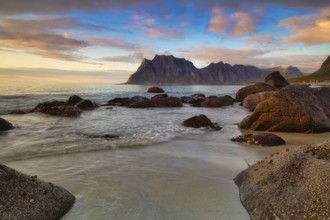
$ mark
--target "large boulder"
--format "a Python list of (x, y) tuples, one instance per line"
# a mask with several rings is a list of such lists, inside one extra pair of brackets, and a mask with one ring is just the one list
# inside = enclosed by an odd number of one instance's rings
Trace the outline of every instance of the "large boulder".
[(271, 91), (275, 91), (278, 90), (274, 87), (268, 84), (259, 82), (252, 85), (247, 86), (240, 89), (238, 91), (236, 94), (236, 100), (237, 102), (241, 102), (245, 99), (244, 98), (251, 94), (253, 94), (261, 92)]
[(35, 176), (28, 176), (12, 169), (6, 166), (0, 164), (0, 178), (1, 182), (0, 187), (0, 219), (59, 219), (72, 208), (76, 198), (68, 191), (58, 186), (40, 180)]
[(213, 123), (207, 116), (203, 115), (198, 115), (200, 116), (195, 116), (185, 120), (183, 123), (184, 126), (189, 127), (195, 128), (199, 128), (203, 127), (210, 128), (217, 130), (220, 130), (221, 128), (217, 123)]
[(180, 99), (181, 98), (173, 97), (168, 97), (166, 98), (162, 98), (152, 99), (152, 100), (154, 103), (155, 107), (182, 107), (182, 103)]
[(33, 110), (32, 108), (31, 112), (40, 112), (47, 113), (48, 110), (53, 107), (59, 106), (63, 106), (68, 105), (68, 103), (64, 101), (47, 101), (49, 102), (39, 103)]
[(146, 108), (155, 107), (155, 106), (154, 102), (147, 98), (140, 96), (135, 96), (122, 103), (121, 106), (125, 106), (131, 108)]
[(237, 175), (234, 180), (239, 188), (241, 201), (243, 205), (249, 213), (252, 220), (267, 219), (330, 219), (330, 210), (329, 212), (330, 203), (330, 142), (310, 146), (296, 147), (292, 149), (273, 155), (251, 166)]
[(12, 124), (4, 119), (0, 117), (0, 131), (2, 131), (9, 130), (14, 128)]
[(120, 105), (125, 102), (129, 100), (129, 98), (127, 97), (116, 97), (116, 98), (109, 100), (105, 106), (115, 106)]
[(56, 106), (52, 107), (43, 112), (44, 113), (54, 116), (67, 117), (79, 117), (82, 112), (80, 108), (73, 106)]
[(153, 87), (149, 88), (147, 92), (150, 93), (164, 93), (165, 92), (162, 88), (156, 87)]
[(243, 119), (240, 125), (241, 128), (246, 129), (277, 132), (288, 132), (311, 133), (318, 133), (330, 131), (330, 87), (315, 88), (317, 89), (311, 88), (305, 85), (290, 85), (283, 88), (271, 97), (262, 102), (257, 105), (252, 114)]
[(269, 146), (275, 146), (284, 145), (286, 142), (280, 137), (274, 134), (268, 133), (259, 133), (257, 134), (248, 134), (239, 136), (231, 139), (233, 141), (237, 142), (250, 144), (254, 145)]
[(67, 102), (68, 102), (69, 105), (75, 105), (80, 102), (83, 101), (83, 98), (82, 98), (77, 95), (72, 95), (74, 96), (70, 96)]
[(206, 100), (198, 104), (200, 105), (197, 106), (202, 107), (219, 107), (233, 105), (233, 100), (227, 97), (222, 96), (220, 97), (213, 97), (209, 98)]
[(75, 105), (77, 107), (82, 110), (86, 110), (86, 111), (90, 110), (94, 110), (96, 106), (91, 100), (83, 100), (81, 101)]
[(265, 82), (268, 84), (276, 88), (280, 88), (279, 89), (284, 87), (288, 85), (289, 85), (289, 81), (288, 83), (287, 80), (281, 75), (279, 71), (275, 71), (271, 73), (267, 76), (266, 75)]
[(253, 111), (257, 105), (258, 104), (263, 101), (271, 97), (275, 94), (276, 94), (276, 91), (271, 91), (267, 92), (262, 92), (254, 94), (251, 94), (244, 98), (243, 103), (242, 101), (242, 106), (243, 106), (251, 111)]

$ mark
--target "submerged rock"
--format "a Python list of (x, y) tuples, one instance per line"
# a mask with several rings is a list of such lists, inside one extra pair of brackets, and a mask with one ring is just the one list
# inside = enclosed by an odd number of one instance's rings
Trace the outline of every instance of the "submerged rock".
[(312, 133), (330, 132), (330, 88), (326, 87), (313, 89), (305, 85), (290, 85), (285, 87), (269, 98), (257, 105), (252, 114), (243, 119), (240, 125), (241, 128), (246, 129), (265, 131)]
[(322, 144), (300, 147), (296, 147), (285, 152), (272, 155), (268, 158), (251, 166), (236, 176), (234, 180), (239, 189), (241, 201), (243, 205), (249, 213), (252, 220), (267, 219), (330, 219), (330, 210), (329, 212), (330, 203), (330, 141)]
[(265, 82), (270, 85), (276, 88), (280, 88), (279, 89), (284, 87), (288, 85), (289, 85), (289, 81), (288, 83), (287, 80), (281, 75), (279, 71), (275, 71), (271, 73), (265, 78)]
[(247, 86), (240, 89), (238, 91), (236, 95), (236, 100), (237, 102), (241, 102), (245, 99), (244, 98), (251, 94), (253, 94), (261, 92), (271, 91), (275, 91), (278, 90), (274, 87), (270, 85), (265, 83), (259, 83), (261, 82), (251, 85)]
[(92, 134), (87, 136), (90, 138), (101, 138), (109, 140), (112, 139), (118, 139), (119, 137), (118, 135), (110, 134), (99, 135), (97, 134)]
[(207, 116), (203, 115), (198, 115), (200, 116), (195, 116), (185, 120), (183, 123), (183, 125), (187, 127), (198, 128), (204, 127), (209, 128), (211, 128), (215, 130), (220, 130), (221, 128), (217, 123), (213, 123)]
[(286, 142), (280, 137), (274, 134), (268, 133), (261, 133), (257, 134), (249, 134), (241, 136), (236, 137), (231, 139), (233, 141), (243, 143), (251, 144), (255, 145), (268, 146), (275, 146), (284, 145)]
[(47, 183), (36, 178), (36, 176), (28, 176), (12, 169), (6, 166), (0, 164), (0, 178), (1, 182), (0, 187), (0, 219), (59, 219), (71, 209), (75, 201), (75, 197), (71, 193), (64, 189), (51, 183)]
[(156, 87), (153, 87), (149, 88), (147, 92), (150, 93), (164, 93), (165, 92), (162, 88)]
[(9, 130), (14, 128), (12, 124), (4, 119), (0, 117), (0, 131), (2, 131)]

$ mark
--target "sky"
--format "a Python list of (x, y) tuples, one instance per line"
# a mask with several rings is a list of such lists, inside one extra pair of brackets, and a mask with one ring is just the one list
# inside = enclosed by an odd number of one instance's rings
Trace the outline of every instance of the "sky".
[(240, 64), (253, 65), (263, 68), (278, 66), (295, 66), (305, 73), (311, 73), (319, 68), (330, 52), (330, 0), (251, 0), (247, 1), (231, 0), (171, 0), (167, 1), (149, 0), (27, 0), (0, 0), (0, 82), (50, 82), (123, 83), (138, 68), (143, 58), (151, 59), (157, 54), (173, 55), (177, 57), (189, 59), (199, 68), (221, 61), (232, 64)]

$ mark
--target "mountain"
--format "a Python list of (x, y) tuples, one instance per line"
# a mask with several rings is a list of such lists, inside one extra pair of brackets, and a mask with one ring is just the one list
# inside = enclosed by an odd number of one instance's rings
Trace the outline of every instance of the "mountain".
[[(130, 76), (126, 84), (141, 84), (164, 85), (211, 85), (234, 84), (239, 84), (260, 81), (264, 81), (264, 78), (273, 71), (269, 69), (264, 69), (262, 70), (254, 66), (248, 65), (231, 65), (223, 62), (213, 63), (206, 67), (199, 69), (194, 66), (193, 63), (188, 60), (181, 58), (177, 58), (171, 55), (156, 55), (152, 60), (144, 59), (142, 63), (135, 73)], [(298, 68), (292, 67), (282, 68), (281, 71), (292, 75), (301, 73)]]
[(324, 61), (319, 69), (313, 73), (309, 75), (302, 77), (294, 78), (289, 81), (291, 82), (301, 82), (306, 81), (304, 82), (315, 81), (323, 82), (326, 81), (330, 81), (330, 54), (325, 61)]
[(284, 67), (278, 66), (280, 67), (276, 67), (265, 69), (264, 71), (268, 74), (269, 74), (275, 71), (279, 71), (284, 78), (289, 79), (291, 78), (300, 77), (304, 76), (302, 72), (296, 67), (292, 66)]

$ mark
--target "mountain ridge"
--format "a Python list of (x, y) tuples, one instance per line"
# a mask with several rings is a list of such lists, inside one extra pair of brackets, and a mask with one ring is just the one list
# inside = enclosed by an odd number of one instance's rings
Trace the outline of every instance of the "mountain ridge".
[[(232, 65), (221, 61), (217, 63), (212, 63), (207, 66), (202, 68), (198, 68), (190, 61), (184, 58), (177, 58), (172, 55), (156, 55), (152, 60), (144, 59), (136, 72), (131, 75), (125, 84), (142, 84), (165, 85), (214, 85), (237, 84), (241, 84), (264, 80), (267, 75), (273, 71), (270, 69), (261, 69), (252, 65), (248, 65), (236, 64)], [(281, 68), (282, 72), (296, 70), (289, 74), (296, 76), (302, 76), (302, 74), (298, 68), (294, 67), (286, 68), (278, 67), (277, 71)]]

